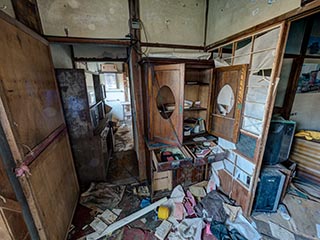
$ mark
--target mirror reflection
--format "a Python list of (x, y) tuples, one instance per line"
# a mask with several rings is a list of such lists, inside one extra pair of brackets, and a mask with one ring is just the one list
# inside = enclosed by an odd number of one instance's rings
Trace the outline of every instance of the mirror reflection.
[(175, 100), (174, 95), (171, 89), (167, 86), (163, 86), (159, 89), (156, 100), (158, 110), (161, 116), (165, 119), (171, 118), (170, 117), (175, 109)]
[(235, 99), (234, 99), (235, 97), (232, 89), (230, 85), (228, 84), (227, 84), (223, 86), (220, 91), (217, 98), (217, 105), (218, 111), (220, 114), (225, 116), (226, 115), (231, 112), (232, 109), (234, 105)]

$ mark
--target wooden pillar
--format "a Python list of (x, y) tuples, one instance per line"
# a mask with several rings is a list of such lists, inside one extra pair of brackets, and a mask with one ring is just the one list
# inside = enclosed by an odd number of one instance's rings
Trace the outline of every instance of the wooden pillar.
[(135, 149), (136, 149), (139, 167), (139, 176), (140, 180), (146, 180), (146, 154), (144, 138), (145, 134), (144, 129), (144, 117), (143, 98), (142, 83), (141, 72), (141, 68), (139, 64), (141, 57), (141, 47), (140, 40), (141, 36), (140, 29), (136, 29), (132, 28), (132, 20), (139, 20), (139, 0), (128, 0), (129, 4), (130, 28), (131, 39), (130, 56), (129, 62), (130, 74), (129, 73), (130, 79), (131, 88), (133, 99), (133, 125), (135, 136)]

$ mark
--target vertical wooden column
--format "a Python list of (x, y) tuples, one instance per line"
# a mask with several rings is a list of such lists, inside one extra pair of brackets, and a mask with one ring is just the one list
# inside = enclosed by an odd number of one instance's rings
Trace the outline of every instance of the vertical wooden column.
[(144, 130), (144, 117), (143, 98), (142, 83), (141, 72), (141, 68), (139, 64), (141, 57), (141, 47), (140, 42), (141, 34), (140, 29), (133, 29), (131, 24), (133, 20), (139, 20), (139, 0), (128, 0), (129, 4), (130, 27), (131, 41), (129, 65), (130, 71), (129, 75), (130, 77), (131, 90), (133, 93), (133, 125), (135, 136), (135, 149), (136, 149), (139, 167), (139, 176), (140, 180), (146, 179), (146, 152), (144, 138), (145, 133)]

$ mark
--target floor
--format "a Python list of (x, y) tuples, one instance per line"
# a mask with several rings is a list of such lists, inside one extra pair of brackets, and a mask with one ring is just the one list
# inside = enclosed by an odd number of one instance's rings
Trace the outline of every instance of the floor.
[(120, 152), (132, 150), (134, 146), (133, 135), (132, 120), (130, 119), (131, 120), (122, 121), (121, 120), (120, 125), (117, 129), (115, 133), (115, 147), (114, 151), (116, 152)]
[[(93, 229), (89, 224), (94, 220), (97, 215), (107, 209), (114, 211), (121, 208), (121, 212), (117, 219), (123, 218), (141, 209), (143, 201), (147, 201), (147, 195), (139, 195), (136, 190), (140, 186), (147, 186), (146, 183), (139, 183), (138, 178), (138, 164), (135, 152), (132, 149), (133, 145), (130, 139), (130, 133), (132, 137), (132, 127), (129, 122), (121, 125), (115, 135), (116, 145), (116, 151), (111, 161), (108, 173), (108, 183), (100, 183), (92, 184), (89, 190), (83, 193), (80, 198), (80, 202), (77, 207), (74, 218), (72, 223), (73, 227), (70, 231), (68, 239), (73, 240), (79, 239), (84, 240), (86, 235), (92, 233)], [(307, 199), (309, 194), (303, 193), (298, 194), (294, 191), (290, 191), (285, 197), (283, 201), (287, 208), (291, 216), (290, 220), (284, 220), (279, 212), (275, 213), (254, 213), (249, 220), (253, 222), (262, 239), (271, 240), (275, 239), (298, 240), (317, 239), (317, 229), (316, 225), (320, 223), (320, 200), (317, 198)], [(128, 224), (123, 228), (116, 231), (111, 236), (101, 239), (122, 240), (138, 240), (142, 239), (147, 240), (152, 240), (157, 239), (154, 234), (157, 227), (162, 223), (157, 217), (156, 211), (151, 211), (143, 217)], [(202, 231), (202, 239), (207, 240), (216, 240), (215, 236), (206, 234), (205, 228)], [(319, 188), (313, 188), (313, 197), (315, 193), (320, 194)]]

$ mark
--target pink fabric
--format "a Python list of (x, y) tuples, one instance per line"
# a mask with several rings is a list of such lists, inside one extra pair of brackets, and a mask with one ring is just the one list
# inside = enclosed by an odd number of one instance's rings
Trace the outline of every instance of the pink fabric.
[(184, 217), (184, 207), (182, 203), (174, 203), (175, 206), (174, 207), (173, 217), (178, 220), (182, 220)]
[(186, 209), (188, 216), (196, 215), (195, 214), (194, 207), (196, 204), (196, 202), (191, 192), (188, 190), (186, 195), (188, 196), (185, 197), (185, 201), (184, 205)]
[(206, 226), (205, 231), (206, 235), (212, 235), (210, 228), (210, 223), (207, 223)]
[(20, 166), (21, 167), (17, 167), (15, 170), (16, 177), (21, 177), (27, 175), (31, 175), (30, 170), (27, 165), (26, 166), (23, 162)]

